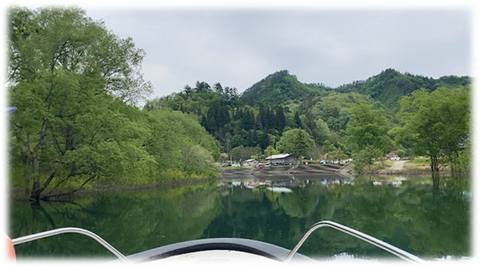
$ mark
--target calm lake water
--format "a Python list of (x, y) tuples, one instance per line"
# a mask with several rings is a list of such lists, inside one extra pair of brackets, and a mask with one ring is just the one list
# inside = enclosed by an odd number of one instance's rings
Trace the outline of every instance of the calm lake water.
[[(223, 237), (247, 238), (268, 242), (291, 250), (311, 225), (322, 220), (334, 221), (373, 236), (427, 260), (448, 256), (458, 258), (471, 256), (470, 204), (471, 196), (468, 179), (443, 177), (433, 183), (432, 177), (356, 177), (352, 183), (335, 176), (325, 177), (316, 176), (291, 179), (270, 177), (263, 179), (240, 180), (236, 179), (218, 180), (203, 184), (164, 189), (93, 194), (77, 198), (71, 203), (51, 203), (43, 202), (33, 207), (27, 202), (10, 202), (9, 234), (12, 238), (62, 227), (80, 227), (96, 233), (123, 253), (127, 255), (169, 244), (196, 239)], [(107, 260), (115, 259), (108, 251), (91, 239), (77, 234), (66, 234), (16, 246), (18, 260), (44, 257), (67, 258), (99, 258)], [(345, 255), (364, 258), (384, 258), (390, 255), (369, 244), (332, 229), (322, 228), (312, 234), (299, 252), (312, 257), (322, 259)], [(400, 182), (392, 184), (396, 180)]]

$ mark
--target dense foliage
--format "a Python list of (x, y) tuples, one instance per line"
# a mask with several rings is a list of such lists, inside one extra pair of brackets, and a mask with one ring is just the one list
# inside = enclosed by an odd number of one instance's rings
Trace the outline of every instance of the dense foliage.
[(428, 155), (431, 160), (431, 167), (432, 171), (438, 171), (439, 165), (442, 161), (448, 163), (453, 171), (461, 167), (463, 161), (469, 161), (469, 154), (465, 155), (464, 151), (468, 151), (468, 141), (470, 137), (470, 93), (468, 88), (460, 87), (449, 89), (441, 87), (430, 93), (425, 90), (418, 90), (412, 93), (412, 95), (404, 97), (401, 101), (401, 112), (400, 114), (403, 119), (401, 125), (391, 130), (401, 140), (407, 140), (413, 143), (414, 152), (421, 155)]
[(309, 155), (309, 151), (315, 147), (315, 143), (308, 133), (304, 130), (300, 129), (291, 129), (293, 130), (286, 131), (278, 142), (277, 145), (278, 151), (282, 153), (290, 153), (297, 157), (301, 157)]
[[(197, 118), (209, 133), (221, 142), (222, 152), (235, 156), (230, 159), (246, 159), (237, 155), (258, 155), (259, 151), (252, 154), (252, 150), (260, 149), (264, 157), (271, 155), (272, 151), (296, 154), (310, 158), (343, 158), (350, 156), (356, 159), (356, 169), (360, 171), (374, 163), (372, 159), (380, 158), (392, 150), (407, 156), (415, 154), (425, 155), (429, 152), (421, 147), (404, 133), (415, 134), (412, 127), (402, 128), (407, 121), (405, 106), (400, 113), (401, 100), (406, 103), (412, 101), (409, 97), (419, 91), (434, 92), (438, 99), (445, 99), (439, 103), (438, 109), (447, 108), (450, 94), (460, 95), (456, 87), (469, 88), (471, 82), (468, 77), (446, 76), (436, 79), (400, 73), (390, 68), (364, 81), (358, 81), (335, 88), (328, 88), (320, 84), (312, 85), (303, 84), (287, 71), (280, 71), (270, 75), (247, 90), (240, 97), (227, 86), (224, 90), (218, 82), (212, 88), (205, 82), (197, 82), (195, 89), (187, 85), (182, 92), (149, 101), (144, 108), (148, 110), (163, 109), (179, 110)], [(468, 94), (459, 98), (458, 109), (450, 111), (465, 119), (457, 121), (465, 131), (449, 135), (451, 142), (465, 144), (455, 153), (463, 156), (461, 161), (458, 156), (448, 156), (441, 164), (452, 165), (454, 160), (460, 169), (468, 169), (468, 163), (464, 165), (469, 147), (469, 99)], [(307, 151), (299, 152), (292, 143), (294, 139), (284, 136), (292, 129), (302, 129), (314, 142)], [(287, 143), (280, 142), (281, 138), (291, 140)], [(425, 116), (432, 116), (431, 111), (426, 111)], [(431, 127), (427, 125), (426, 130), (433, 131)], [(402, 136), (399, 128), (404, 129)]]
[(411, 93), (416, 90), (422, 88), (430, 92), (439, 87), (450, 87), (471, 85), (471, 81), (469, 77), (464, 76), (460, 77), (456, 76), (445, 76), (435, 79), (418, 75), (414, 75), (407, 73), (403, 74), (393, 69), (386, 69), (378, 75), (369, 78), (365, 81), (358, 81), (351, 84), (340, 86), (336, 91), (343, 92), (357, 92), (371, 97), (372, 99), (377, 100), (384, 104), (388, 108), (398, 110), (399, 106), (398, 102), (402, 97)]
[(152, 86), (140, 76), (141, 62), (146, 53), (135, 47), (131, 39), (121, 39), (107, 30), (101, 22), (96, 22), (85, 16), (85, 11), (78, 9), (41, 9), (33, 11), (21, 8), (15, 8), (9, 11), (9, 23), (10, 29), (9, 52), (10, 58), (8, 63), (10, 105), (17, 107), (18, 111), (10, 116), (12, 182), (13, 186), (30, 190), (30, 197), (36, 200), (63, 194), (68, 189), (74, 191), (86, 186), (105, 184), (131, 184), (160, 182), (170, 179), (189, 177), (210, 177), (215, 175), (214, 159), (220, 154), (218, 144), (195, 120), (180, 112), (161, 111), (151, 112), (142, 111), (132, 104), (148, 95)]
[(297, 80), (296, 76), (289, 74), (288, 70), (283, 70), (268, 76), (245, 91), (241, 97), (244, 102), (249, 105), (259, 105), (259, 104), (275, 106), (275, 105), (284, 104), (290, 101), (301, 100), (322, 94), (326, 87), (318, 85), (317, 86), (304, 84)]

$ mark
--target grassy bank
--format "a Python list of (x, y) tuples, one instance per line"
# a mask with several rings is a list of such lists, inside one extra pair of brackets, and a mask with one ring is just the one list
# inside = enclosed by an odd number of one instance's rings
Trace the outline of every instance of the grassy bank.
[[(370, 168), (366, 167), (362, 174), (370, 174), (393, 175), (414, 175), (431, 174), (430, 163), (429, 158), (418, 157), (411, 160), (403, 160), (403, 169), (393, 169), (392, 167), (396, 161), (391, 160), (377, 161), (372, 165), (371, 164)], [(447, 166), (440, 166), (440, 172), (450, 172), (450, 168)]]

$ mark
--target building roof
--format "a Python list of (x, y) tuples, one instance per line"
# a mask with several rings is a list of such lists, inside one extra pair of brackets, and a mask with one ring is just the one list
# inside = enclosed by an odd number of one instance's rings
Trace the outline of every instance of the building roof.
[(273, 155), (269, 157), (266, 158), (266, 160), (281, 159), (282, 159), (286, 158), (292, 154), (279, 154), (277, 155)]

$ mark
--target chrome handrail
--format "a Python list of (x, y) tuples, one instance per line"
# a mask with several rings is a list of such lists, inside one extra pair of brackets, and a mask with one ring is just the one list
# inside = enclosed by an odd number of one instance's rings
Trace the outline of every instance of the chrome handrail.
[(124, 262), (129, 263), (133, 263), (124, 256), (124, 255), (117, 250), (111, 245), (100, 237), (92, 232), (81, 228), (69, 227), (64, 227), (66, 228), (61, 228), (47, 231), (34, 234), (18, 238), (12, 239), (13, 245), (16, 245), (48, 237), (65, 233), (76, 233), (88, 236), (90, 237), (102, 245), (120, 259)]
[(312, 232), (322, 227), (330, 227), (355, 237), (363, 240), (369, 243), (393, 254), (409, 262), (414, 263), (423, 264), (427, 264), (427, 262), (409, 253), (389, 244), (375, 238), (366, 234), (343, 225), (334, 222), (328, 221), (320, 221), (313, 225), (305, 234), (302, 238), (286, 257), (283, 263), (289, 263), (295, 254)]

